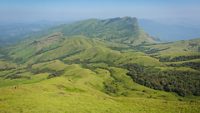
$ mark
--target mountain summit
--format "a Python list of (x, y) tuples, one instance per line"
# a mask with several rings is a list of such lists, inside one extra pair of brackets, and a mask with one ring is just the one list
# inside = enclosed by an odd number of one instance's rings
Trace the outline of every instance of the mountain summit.
[(155, 42), (155, 40), (142, 30), (139, 26), (136, 18), (134, 17), (121, 17), (123, 18), (118, 17), (117, 18), (103, 19), (105, 20), (95, 19), (90, 19), (69, 24), (62, 25), (58, 27), (54, 28), (54, 30), (61, 32), (66, 36), (79, 35), (83, 35), (92, 38), (100, 38), (106, 40), (123, 43), (138, 45), (142, 43), (151, 43)]

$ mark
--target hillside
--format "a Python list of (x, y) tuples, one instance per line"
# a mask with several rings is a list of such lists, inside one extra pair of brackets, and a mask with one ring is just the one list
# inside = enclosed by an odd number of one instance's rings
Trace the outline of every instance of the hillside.
[(138, 26), (136, 18), (128, 17), (117, 18), (101, 20), (95, 19), (91, 19), (70, 24), (60, 26), (49, 29), (42, 34), (34, 35), (30, 38), (20, 42), (15, 45), (9, 46), (0, 50), (0, 112), (31, 112), (35, 113), (52, 112), (76, 112), (85, 113), (89, 112), (106, 113), (122, 113), (139, 112), (143, 113), (147, 112), (151, 113), (170, 112), (175, 113), (180, 112), (186, 113), (191, 112), (198, 113), (200, 106), (200, 87), (199, 53), (200, 41), (199, 39), (166, 43), (158, 43)]
[(124, 18), (117, 17), (119, 18), (114, 18), (102, 20), (96, 19), (91, 19), (83, 21), (76, 22), (71, 24), (62, 25), (52, 30), (62, 32), (65, 36), (82, 35), (83, 35), (90, 38), (98, 38), (102, 39), (116, 42), (132, 44), (137, 45), (143, 43), (150, 43), (155, 42), (155, 40), (142, 30), (139, 26), (136, 18), (128, 17), (122, 17)]
[(153, 57), (159, 59), (160, 62), (163, 62), (167, 64), (167, 65), (176, 66), (176, 64), (180, 66), (185, 66), (193, 68), (199, 70), (198, 67), (199, 67), (200, 49), (200, 39), (198, 38), (196, 39), (188, 40), (184, 40), (175, 42), (163, 43), (159, 44), (147, 45), (144, 46), (139, 48), (139, 49), (147, 54), (148, 54)]

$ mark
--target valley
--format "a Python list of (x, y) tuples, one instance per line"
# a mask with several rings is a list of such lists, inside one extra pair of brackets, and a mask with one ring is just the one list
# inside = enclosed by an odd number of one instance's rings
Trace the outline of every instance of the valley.
[(0, 113), (11, 113), (15, 112), (34, 113), (89, 113), (130, 113), (134, 112), (138, 113), (199, 113), (200, 107), (200, 38), (189, 40), (185, 40), (173, 42), (162, 43), (150, 36), (143, 30), (139, 26), (136, 18), (128, 17), (122, 17), (102, 20), (96, 19), (85, 20), (69, 24), (57, 26), (46, 30), (45, 32), (24, 40), (14, 45), (1, 47), (0, 52)]

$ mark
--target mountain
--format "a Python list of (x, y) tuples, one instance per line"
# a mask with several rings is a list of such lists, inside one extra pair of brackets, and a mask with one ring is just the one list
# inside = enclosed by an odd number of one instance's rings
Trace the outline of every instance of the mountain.
[(31, 37), (14, 45), (8, 46), (0, 49), (0, 107), (0, 111), (7, 112), (31, 112), (35, 113), (46, 112), (81, 112), (79, 113), (95, 112), (100, 113), (105, 112), (118, 113), (122, 112), (126, 113), (135, 112), (148, 112), (152, 113), (169, 112), (175, 113), (178, 112), (191, 112), (198, 113), (200, 106), (200, 94), (199, 90), (200, 72), (199, 68), (200, 62), (200, 54), (199, 50), (200, 46), (200, 39), (188, 40), (164, 43), (158, 42), (142, 30), (139, 26), (136, 18), (127, 17), (101, 20), (91, 19), (63, 25), (51, 28), (42, 33), (31, 35)]
[[(36, 36), (23, 42), (22, 43), (12, 47), (8, 50), (6, 51), (9, 51), (9, 56), (13, 59), (18, 62), (25, 62), (25, 61), (34, 59), (34, 63), (36, 59), (40, 59), (41, 61), (46, 60), (50, 60), (66, 56), (70, 54), (75, 53), (79, 51), (84, 50), (84, 46), (90, 44), (90, 48), (95, 46), (83, 39), (88, 38), (87, 41), (91, 38), (91, 39), (96, 40), (98, 40), (98, 42), (105, 43), (105, 41), (110, 41), (108, 42), (127, 44), (134, 45), (134, 46), (146, 43), (146, 44), (151, 43), (155, 43), (156, 41), (146, 33), (142, 30), (139, 27), (136, 18), (128, 17), (125, 17), (121, 18), (116, 18), (101, 20), (95, 19), (91, 19), (74, 23), (70, 24), (62, 25), (48, 30), (40, 36)], [(49, 54), (48, 52), (52, 53), (49, 59), (45, 57), (45, 54)], [(67, 51), (65, 52), (67, 53), (61, 53), (59, 52), (63, 50)], [(71, 48), (78, 44), (80, 47)], [(77, 38), (78, 37), (86, 37), (82, 39), (80, 38), (76, 39)], [(74, 36), (76, 37), (75, 39), (73, 38)], [(99, 44), (97, 43), (97, 45), (101, 45)]]
[(92, 38), (98, 38), (106, 40), (124, 43), (133, 44), (137, 45), (143, 43), (151, 43), (155, 42), (155, 40), (142, 30), (139, 26), (136, 18), (130, 17), (122, 17), (124, 18), (117, 17), (119, 18), (105, 19), (106, 20), (91, 19), (74, 23), (60, 26), (54, 29), (56, 31), (62, 32), (65, 36), (82, 35)]

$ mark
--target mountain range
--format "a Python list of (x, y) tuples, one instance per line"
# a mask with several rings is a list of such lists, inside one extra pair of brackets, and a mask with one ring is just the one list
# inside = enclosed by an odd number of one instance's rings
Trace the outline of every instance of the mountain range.
[(7, 112), (53, 112), (79, 112), (83, 113), (92, 112), (105, 113), (114, 113), (147, 112), (151, 113), (170, 112), (191, 112), (198, 113), (200, 106), (200, 38), (189, 40), (184, 40), (173, 42), (161, 42), (147, 33), (139, 26), (137, 18), (133, 17), (118, 17), (116, 18), (106, 19), (102, 20), (98, 19), (90, 19), (57, 26), (35, 33), (29, 37), (13, 45), (5, 46), (0, 48), (0, 107), (0, 111)]

